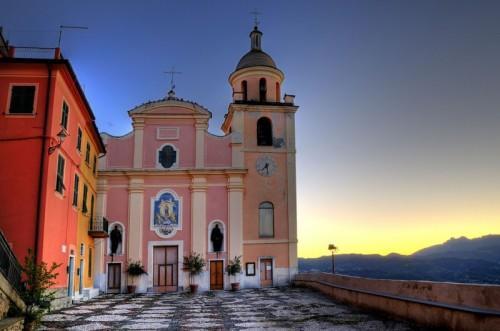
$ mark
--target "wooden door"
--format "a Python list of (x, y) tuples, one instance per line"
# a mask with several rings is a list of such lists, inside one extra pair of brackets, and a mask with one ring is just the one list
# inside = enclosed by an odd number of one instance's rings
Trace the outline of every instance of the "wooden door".
[(69, 277), (68, 282), (68, 291), (67, 293), (69, 297), (72, 297), (74, 293), (74, 257), (72, 256), (71, 255), (69, 259), (68, 274)]
[(119, 263), (111, 263), (109, 264), (108, 265), (108, 293), (120, 293), (121, 285), (121, 264)]
[(272, 286), (273, 284), (273, 270), (272, 259), (261, 259), (260, 264), (260, 279), (261, 287), (265, 287)]
[(155, 246), (153, 250), (153, 290), (156, 292), (160, 292), (177, 291), (178, 279), (178, 250), (177, 246)]
[(223, 267), (223, 263), (222, 259), (217, 261), (210, 261), (210, 290), (223, 290), (224, 288), (224, 284), (223, 280), (224, 274)]

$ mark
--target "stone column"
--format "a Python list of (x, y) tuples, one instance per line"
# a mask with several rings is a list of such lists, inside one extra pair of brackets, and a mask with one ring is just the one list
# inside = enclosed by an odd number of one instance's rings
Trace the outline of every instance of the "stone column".
[(197, 176), (195, 175), (192, 177), (191, 192), (191, 248), (193, 252), (200, 253), (205, 259), (207, 247), (206, 236), (206, 193), (207, 187), (206, 178), (202, 176)]
[(229, 220), (228, 218), (229, 232), (229, 254), (228, 258), (232, 259), (236, 256), (243, 256), (243, 195), (244, 189), (243, 178), (241, 174), (230, 174), (228, 177), (227, 189), (228, 193), (228, 212)]
[(144, 193), (143, 185), (145, 181), (141, 178), (130, 178), (128, 190), (129, 190), (129, 219), (127, 232), (128, 236), (128, 258), (135, 261), (142, 261), (142, 243), (143, 215)]
[(195, 125), (196, 133), (196, 142), (195, 149), (196, 147), (195, 162), (195, 167), (198, 168), (203, 168), (204, 166), (205, 150), (205, 133), (208, 127), (208, 123), (204, 120), (197, 120)]
[(143, 168), (143, 141), (144, 123), (144, 119), (140, 118), (133, 118), (134, 138), (134, 149), (133, 168)]
[[(96, 238), (94, 241), (94, 248), (93, 252), (94, 266), (93, 265), (94, 273), (94, 287), (98, 288), (103, 291), (105, 291), (106, 278), (105, 255), (106, 257), (105, 243), (106, 239)], [(96, 214), (99, 217), (106, 217), (107, 193), (107, 180), (100, 177), (97, 181), (97, 191)]]

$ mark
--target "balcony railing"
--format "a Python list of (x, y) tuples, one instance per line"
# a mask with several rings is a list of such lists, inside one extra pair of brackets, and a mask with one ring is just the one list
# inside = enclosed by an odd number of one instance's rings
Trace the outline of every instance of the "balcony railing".
[(10, 247), (8, 244), (6, 239), (0, 230), (0, 271), (4, 276), (13, 288), (18, 289), (20, 288), (21, 274), (21, 267)]
[(91, 236), (95, 238), (103, 238), (108, 237), (108, 221), (105, 217), (97, 216), (92, 219), (91, 220), (88, 233)]

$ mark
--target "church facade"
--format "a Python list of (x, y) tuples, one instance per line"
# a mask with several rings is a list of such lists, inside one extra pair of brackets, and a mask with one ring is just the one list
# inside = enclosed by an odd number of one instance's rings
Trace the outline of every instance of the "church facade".
[[(172, 90), (166, 98), (141, 105), (129, 111), (134, 131), (119, 137), (103, 133), (102, 137), (108, 153), (100, 159), (97, 193), (97, 213), (108, 220), (109, 238), (95, 240), (96, 266), (95, 285), (105, 292), (123, 292), (133, 281), (139, 292), (152, 291), (158, 292), (182, 290), (189, 285), (189, 274), (184, 268), (184, 258), (193, 252), (199, 254), (208, 262), (202, 273), (193, 280), (201, 290), (227, 289), (234, 280), (225, 271), (228, 261), (241, 256), (242, 273), (237, 277), (241, 287), (257, 287), (283, 285), (288, 283), (297, 271), (296, 184), (295, 163), (295, 134), (294, 119), (297, 108), (291, 95), (280, 96), (284, 76), (272, 58), (261, 49), (262, 33), (256, 28), (250, 33), (251, 50), (242, 57), (229, 79), (233, 92), (233, 98), (222, 125), (223, 136), (211, 135), (207, 129), (211, 113), (201, 105), (178, 98)], [(136, 279), (128, 278), (125, 270), (131, 261), (140, 261), (148, 273)]]

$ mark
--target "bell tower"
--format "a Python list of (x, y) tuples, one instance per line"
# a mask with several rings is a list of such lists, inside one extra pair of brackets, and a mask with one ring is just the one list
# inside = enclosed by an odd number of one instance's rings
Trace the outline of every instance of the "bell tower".
[(243, 179), (244, 189), (242, 236), (243, 240), (241, 248), (243, 257), (243, 265), (255, 262), (256, 276), (244, 276), (245, 286), (255, 286), (282, 285), (288, 283), (297, 271), (297, 239), (295, 133), (295, 112), (299, 109), (294, 103), (294, 95), (281, 96), (281, 87), (285, 77), (283, 72), (278, 68), (273, 58), (262, 50), (262, 33), (256, 25), (250, 33), (250, 49), (239, 61), (234, 72), (230, 74), (229, 80), (233, 93), (233, 98), (221, 129), (227, 134), (231, 134), (232, 164), (233, 168), (245, 168), (247, 172)]

